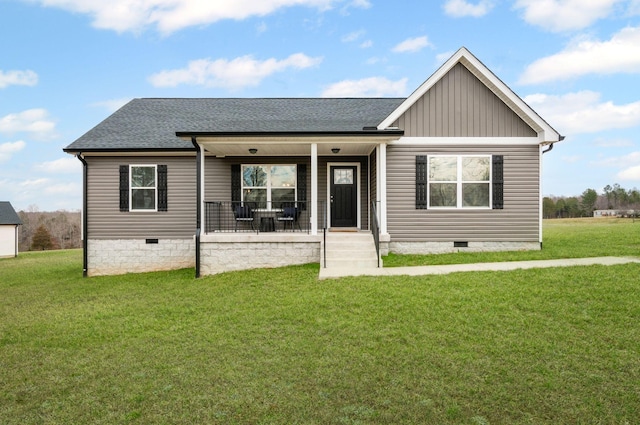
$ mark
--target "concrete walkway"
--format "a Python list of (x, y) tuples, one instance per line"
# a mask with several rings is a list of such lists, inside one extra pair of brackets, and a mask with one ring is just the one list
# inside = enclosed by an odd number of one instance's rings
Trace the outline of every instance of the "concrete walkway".
[(587, 258), (543, 260), (464, 264), (421, 266), (405, 267), (373, 268), (359, 269), (354, 267), (350, 268), (320, 268), (319, 279), (339, 278), (349, 276), (383, 276), (406, 275), (412, 276), (425, 275), (435, 275), (462, 272), (485, 271), (508, 271), (522, 269), (601, 265), (607, 266), (631, 263), (640, 263), (640, 258), (632, 257), (595, 257)]

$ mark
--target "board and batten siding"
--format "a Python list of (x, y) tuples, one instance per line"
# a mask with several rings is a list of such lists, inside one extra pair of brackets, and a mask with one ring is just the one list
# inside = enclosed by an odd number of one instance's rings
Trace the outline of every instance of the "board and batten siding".
[[(539, 173), (540, 148), (536, 145), (494, 145), (481, 144), (477, 145), (447, 146), (389, 146), (387, 150), (387, 195), (388, 231), (393, 242), (443, 242), (454, 241), (487, 242), (491, 241), (500, 242), (516, 241), (523, 242), (534, 242), (539, 240), (539, 204), (540, 200)], [(443, 154), (460, 155), (484, 154), (504, 156), (504, 209), (416, 209), (415, 201), (416, 179), (416, 155), (441, 155)]]
[[(89, 239), (182, 239), (191, 238), (195, 235), (196, 221), (196, 161), (195, 156), (171, 157), (166, 156), (148, 157), (86, 157), (88, 168), (88, 195), (87, 222)], [(167, 182), (168, 210), (164, 212), (119, 212), (119, 166), (132, 164), (167, 165)]]
[(462, 64), (458, 63), (406, 111), (392, 126), (403, 129), (407, 137), (537, 137), (536, 132), (527, 124)]

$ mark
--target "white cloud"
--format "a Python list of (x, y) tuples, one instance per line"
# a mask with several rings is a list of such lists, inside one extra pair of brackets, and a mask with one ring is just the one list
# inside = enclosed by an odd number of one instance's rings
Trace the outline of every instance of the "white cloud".
[(18, 186), (24, 189), (31, 189), (44, 187), (49, 184), (50, 180), (51, 179), (43, 178), (40, 178), (36, 179), (31, 179), (25, 180), (19, 183)]
[(110, 112), (115, 112), (127, 103), (131, 101), (131, 98), (121, 98), (119, 99), (112, 99), (93, 103), (91, 106), (102, 107), (106, 109)]
[(432, 45), (428, 39), (426, 35), (421, 37), (410, 38), (405, 40), (394, 47), (392, 50), (397, 53), (404, 53), (408, 52), (411, 53), (417, 52), (421, 50), (426, 47), (432, 47)]
[(465, 0), (448, 0), (443, 7), (446, 14), (455, 18), (471, 16), (472, 17), (481, 17), (487, 14), (495, 5), (495, 1), (491, 0), (481, 0), (475, 4)]
[(582, 133), (593, 133), (611, 129), (627, 128), (640, 125), (640, 101), (622, 105), (615, 105), (612, 101), (601, 102), (599, 93), (588, 91), (583, 91), (559, 96), (555, 95), (537, 94), (524, 97), (524, 101), (528, 104), (549, 122), (555, 128), (563, 135), (572, 135)]
[(637, 166), (630, 167), (624, 170), (623, 170), (617, 174), (617, 178), (621, 180), (630, 181), (640, 181), (640, 165), (635, 165)]
[(448, 52), (441, 53), (437, 55), (436, 56), (436, 61), (437, 65), (441, 65), (445, 63), (448, 59), (452, 57), (455, 52), (453, 51), (446, 51)]
[(518, 0), (515, 4), (515, 8), (524, 10), (524, 18), (527, 23), (534, 25), (539, 26), (546, 30), (556, 32), (575, 30), (586, 28), (596, 21), (606, 17), (612, 12), (615, 5), (626, 0), (591, 0), (587, 1), (581, 0)]
[(38, 82), (38, 75), (34, 72), (30, 70), (22, 71), (17, 70), (5, 71), (0, 70), (0, 89), (5, 88), (12, 85), (35, 86)]
[(313, 58), (298, 52), (283, 60), (279, 60), (272, 58), (262, 61), (257, 60), (250, 56), (239, 57), (232, 60), (222, 59), (213, 60), (207, 59), (202, 59), (191, 61), (186, 68), (162, 71), (149, 77), (151, 84), (157, 87), (174, 87), (182, 84), (197, 85), (208, 87), (222, 87), (230, 89), (238, 89), (251, 86), (256, 86), (265, 78), (277, 72), (282, 72), (289, 68), (302, 69), (316, 66), (322, 62), (322, 57)]
[(611, 167), (621, 169), (616, 175), (617, 179), (629, 181), (630, 180), (640, 180), (640, 151), (635, 151), (623, 156), (607, 158), (596, 162), (594, 164), (601, 167)]
[(267, 31), (268, 29), (268, 25), (264, 21), (262, 22), (256, 26), (256, 30), (258, 34), (261, 34)]
[(574, 155), (572, 156), (563, 156), (562, 158), (562, 162), (565, 163), (577, 163), (583, 160), (584, 157), (581, 155)]
[(81, 162), (77, 158), (69, 156), (70, 157), (61, 158), (56, 160), (44, 162), (39, 164), (35, 165), (36, 170), (54, 174), (73, 174), (78, 173), (81, 169)]
[(632, 152), (623, 156), (615, 157), (611, 157), (595, 162), (596, 165), (607, 167), (630, 167), (640, 165), (640, 152), (636, 151), (637, 152)]
[(22, 150), (27, 144), (23, 141), (17, 141), (15, 142), (9, 142), (0, 144), (0, 163), (6, 162), (11, 158), (13, 154), (18, 152)]
[(569, 46), (564, 50), (554, 55), (542, 58), (530, 64), (520, 78), (520, 82), (524, 84), (533, 84), (578, 77), (583, 75), (590, 74), (640, 73), (640, 27), (627, 27), (618, 32), (609, 41), (599, 41), (583, 40)]
[(332, 84), (325, 88), (321, 95), (323, 97), (381, 97), (392, 96), (405, 97), (407, 92), (406, 87), (408, 79), (406, 78), (396, 81), (392, 81), (382, 77), (373, 77), (359, 80), (346, 80)]
[(51, 195), (76, 195), (80, 196), (82, 192), (81, 191), (82, 189), (80, 184), (74, 183), (60, 183), (56, 184), (50, 184), (44, 189), (44, 193)]
[(362, 30), (358, 30), (360, 31), (355, 31), (348, 34), (344, 35), (341, 39), (342, 42), (347, 43), (354, 42), (362, 38), (366, 33), (366, 31)]
[[(366, 34), (366, 30), (358, 30), (360, 31), (355, 31), (345, 35), (340, 39), (344, 43), (350, 43), (357, 42), (362, 39)], [(372, 40), (365, 40), (359, 43), (359, 48), (369, 48), (373, 46)]]
[(634, 142), (629, 139), (617, 139), (599, 138), (594, 141), (595, 146), (607, 148), (618, 148), (629, 147), (634, 146)]
[[(325, 10), (331, 9), (335, 4), (344, 2), (340, 0), (239, 0), (196, 1), (192, 0), (114, 0), (110, 1), (98, 0), (36, 0), (41, 4), (91, 16), (94, 27), (122, 32), (132, 31), (137, 32), (151, 26), (155, 26), (162, 33), (169, 34), (187, 27), (209, 24), (228, 19), (241, 20), (255, 16), (266, 16), (284, 7), (305, 6)], [(348, 3), (345, 7), (369, 8), (370, 4), (368, 0), (355, 0)]]
[(0, 133), (6, 133), (10, 134), (20, 132), (26, 132), (37, 138), (44, 139), (50, 139), (56, 136), (55, 132), (55, 123), (48, 118), (48, 112), (44, 109), (31, 109), (18, 113), (10, 114), (0, 118)]

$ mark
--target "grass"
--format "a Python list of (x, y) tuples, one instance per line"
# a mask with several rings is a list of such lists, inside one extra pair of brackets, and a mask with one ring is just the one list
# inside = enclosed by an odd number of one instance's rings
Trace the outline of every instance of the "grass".
[(622, 256), (636, 256), (640, 254), (640, 221), (628, 219), (606, 218), (580, 218), (578, 219), (545, 220), (543, 226), (543, 249), (538, 251), (520, 251), (475, 253), (463, 252), (433, 255), (401, 255), (393, 254), (383, 257), (384, 267), (392, 267), (426, 265), (459, 264), (465, 263), (511, 261), (536, 260), (563, 258), (576, 258), (609, 256), (613, 255)]
[[(194, 280), (192, 270), (82, 279), (79, 250), (21, 254), (17, 259), (0, 259), (0, 424), (196, 424), (506, 424), (633, 424), (640, 418), (640, 297), (638, 264), (412, 277), (364, 277), (317, 281), (318, 265), (236, 272)], [(589, 231), (583, 223), (569, 223), (545, 243), (545, 249), (563, 250), (555, 244), (573, 245)], [(611, 255), (627, 255), (631, 238), (616, 242), (618, 228), (613, 225), (599, 243), (609, 246)]]

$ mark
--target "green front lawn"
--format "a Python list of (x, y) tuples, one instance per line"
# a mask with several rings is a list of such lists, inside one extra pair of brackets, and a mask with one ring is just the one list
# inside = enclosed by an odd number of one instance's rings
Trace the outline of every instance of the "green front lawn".
[(462, 252), (449, 254), (429, 255), (399, 255), (393, 254), (383, 257), (384, 267), (453, 264), (484, 262), (538, 260), (562, 258), (578, 258), (608, 256), (640, 256), (640, 220), (609, 218), (581, 218), (579, 219), (545, 220), (543, 226), (543, 249), (538, 251), (521, 251), (478, 253), (468, 253)]
[[(80, 250), (21, 254), (18, 258), (0, 260), (0, 424), (361, 424), (634, 424), (640, 416), (640, 264), (411, 277), (364, 277), (317, 281), (318, 265), (238, 272), (194, 280), (192, 270), (82, 279)], [(600, 244), (611, 246), (615, 255), (625, 253), (629, 242), (607, 239), (606, 231)], [(571, 245), (588, 229), (566, 230), (565, 244)], [(544, 249), (553, 249), (551, 236)], [(561, 227), (555, 240), (563, 240)]]

